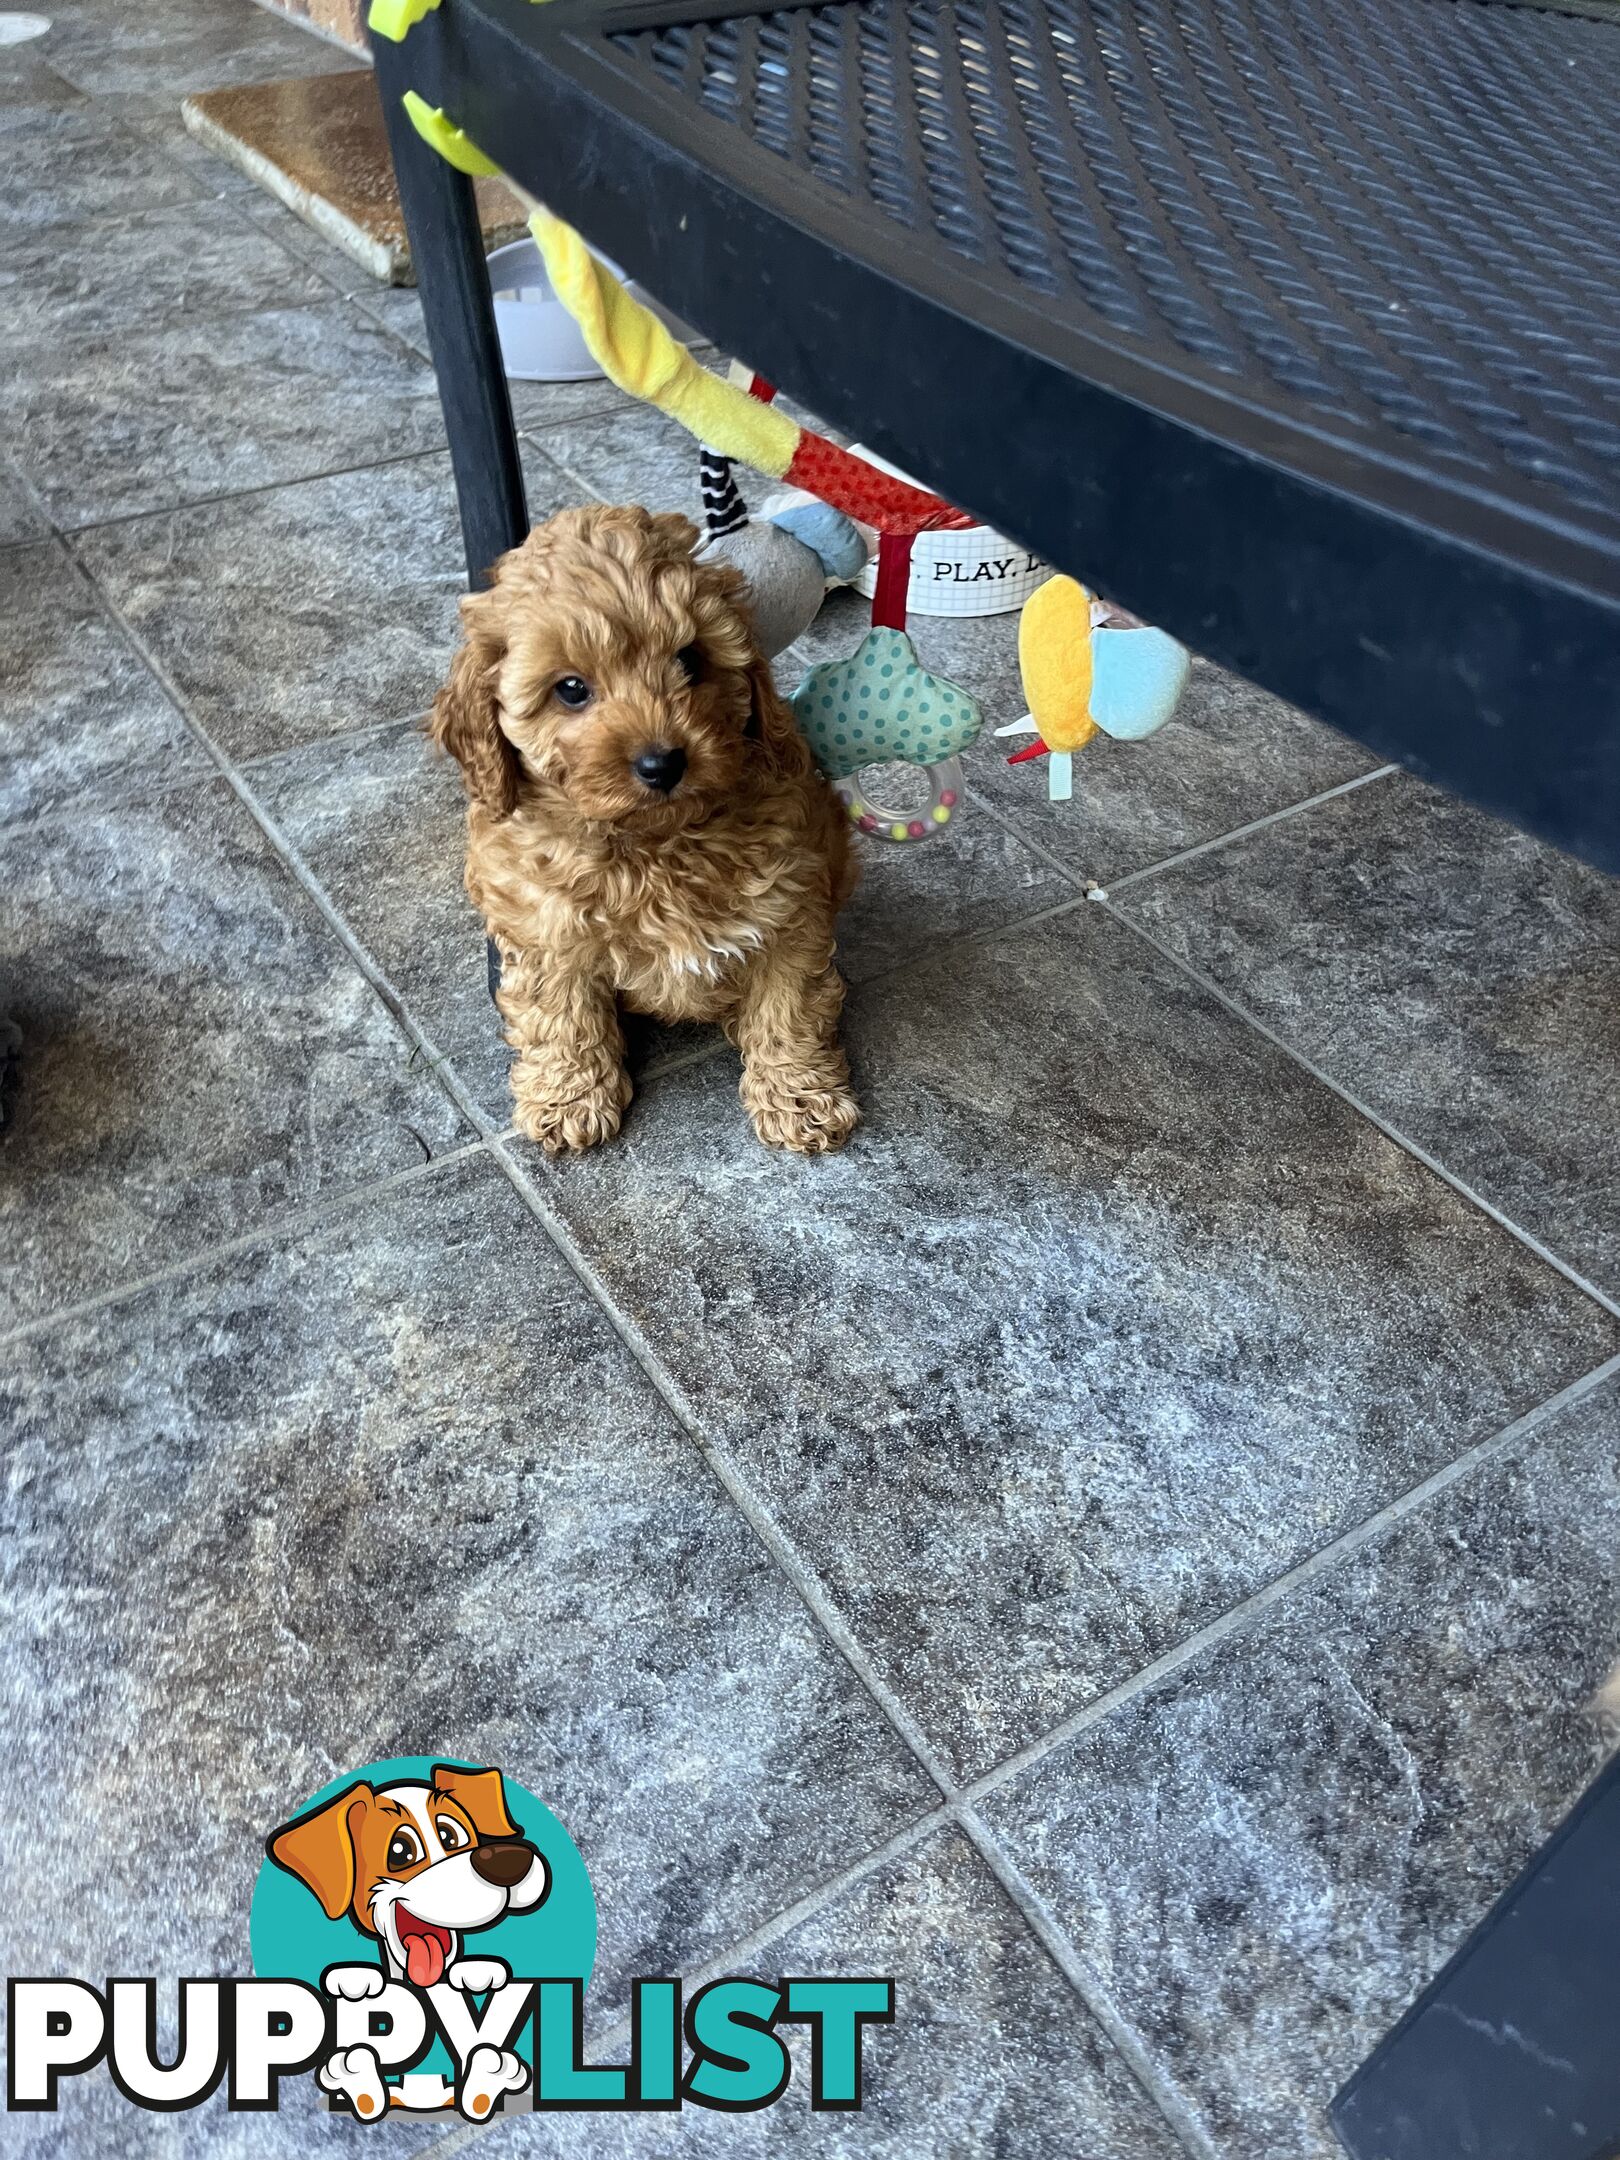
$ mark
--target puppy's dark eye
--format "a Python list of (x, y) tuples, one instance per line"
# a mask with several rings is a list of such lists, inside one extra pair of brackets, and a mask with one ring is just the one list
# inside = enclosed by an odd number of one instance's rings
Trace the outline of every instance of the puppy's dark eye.
[(442, 1845), (447, 1853), (456, 1851), (468, 1845), (471, 1841), (465, 1828), (457, 1819), (444, 1815), (436, 1816), (434, 1825)]
[(681, 669), (688, 684), (694, 684), (702, 678), (705, 656), (701, 644), (693, 643), (681, 649), (676, 656), (677, 664)]
[(422, 1856), (422, 1849), (419, 1841), (412, 1831), (399, 1828), (392, 1836), (387, 1849), (385, 1863), (389, 1870), (399, 1870), (415, 1865)]
[(591, 702), (593, 692), (590, 685), (583, 679), (575, 675), (569, 675), (559, 680), (554, 687), (554, 693), (560, 703), (572, 710), (582, 709)]

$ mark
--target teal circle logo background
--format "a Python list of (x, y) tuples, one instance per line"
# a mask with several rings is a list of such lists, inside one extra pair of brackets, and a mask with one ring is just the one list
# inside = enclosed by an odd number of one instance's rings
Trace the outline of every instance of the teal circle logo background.
[[(462, 1956), (500, 1958), (516, 1979), (576, 1979), (588, 1985), (596, 1953), (597, 1918), (594, 1894), (583, 1859), (563, 1824), (537, 1796), (503, 1772), (507, 1810), (523, 1837), (540, 1851), (550, 1872), (550, 1886), (543, 1903), (462, 1938)], [(259, 1977), (290, 1978), (318, 1987), (323, 1973), (333, 1964), (383, 1964), (381, 1943), (359, 1930), (347, 1916), (332, 1921), (307, 1885), (265, 1856), (251, 1898), (250, 1945), (253, 1970)], [(406, 1781), (427, 1782), (443, 1755), (390, 1758), (361, 1767), (327, 1783), (282, 1817), (291, 1821), (362, 1781), (376, 1789)], [(423, 2068), (444, 2067), (438, 2044)]]

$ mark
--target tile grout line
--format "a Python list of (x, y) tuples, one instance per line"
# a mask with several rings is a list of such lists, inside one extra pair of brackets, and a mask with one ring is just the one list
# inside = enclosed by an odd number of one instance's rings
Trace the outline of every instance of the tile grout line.
[[(118, 513), (73, 525), (60, 523), (21, 467), (18, 471), (35, 496), (50, 528), (47, 534), (0, 544), (0, 553), (56, 537), (76, 553), (76, 542), (83, 536), (139, 522), (252, 499), (259, 496), (363, 473), (448, 457), (447, 441), (420, 450), (390, 454), (241, 488), (225, 490)], [(597, 490), (564, 465), (539, 435), (529, 432), (541, 422), (515, 422), (516, 430), (536, 456), (542, 457), (594, 501), (605, 501)], [(389, 325), (367, 315), (367, 326), (390, 340), (431, 372), (434, 364)], [(302, 303), (284, 303), (286, 309), (336, 304), (351, 305), (364, 312), (361, 303), (333, 288), (325, 298)], [(571, 415), (550, 425), (564, 429), (578, 421), (601, 418), (618, 408), (611, 407), (600, 413)], [(278, 312), (282, 309), (226, 311), (234, 315), (256, 312)], [(289, 260), (303, 268), (302, 259), (289, 254)]]
[(442, 442), (422, 450), (398, 453), (271, 481), (249, 487), (213, 493), (129, 511), (75, 525), (60, 525), (53, 520), (53, 532), (76, 552), (76, 541), (87, 535), (140, 522), (253, 499), (267, 494), (376, 470), (383, 470), (448, 456), (447, 445)]
[(0, 1349), (20, 1344), (58, 1327), (69, 1325), (246, 1251), (270, 1239), (293, 1236), (361, 1206), (394, 1189), (429, 1177), (446, 1165), (493, 1151), (500, 1135), (487, 1135), (447, 1148), (428, 1159), (290, 1209), (273, 1212), (250, 1228), (139, 1276), (124, 1279), (102, 1291), (53, 1308), (0, 1333)]
[[(286, 29), (295, 30), (315, 41), (357, 57), (353, 48), (317, 28), (311, 23), (288, 17), (266, 0), (256, 0), (256, 4)], [(56, 59), (49, 59), (43, 53), (39, 56), (43, 64), (65, 84), (87, 100), (131, 94), (127, 88), (122, 91), (104, 85), (101, 89), (88, 89), (67, 73), (61, 63), (64, 58), (72, 58), (59, 52)], [(274, 77), (257, 77), (247, 82), (219, 84), (218, 88), (255, 87)], [(266, 65), (270, 65), (277, 56), (268, 51), (262, 57)], [(236, 48), (243, 56), (249, 53), (246, 45)], [(251, 53), (255, 62), (261, 57), (256, 50)], [(160, 95), (169, 94), (157, 89), (149, 94)]]
[[(1114, 895), (1175, 867), (1402, 771), (1398, 765), (1387, 765), (1127, 875), (1110, 884), (1083, 891), (1083, 898), (1103, 903), (1114, 920), (1147, 943), (1214, 998), (1243, 1025), (1252, 1028), (1396, 1144), (1578, 1289), (1616, 1317), (1620, 1317), (1620, 1303), (1584, 1276), (1346, 1086), (1332, 1076), (1135, 919), (1112, 906)], [(995, 805), (970, 786), (970, 796), (1021, 843), (1030, 847), (1073, 886), (1080, 876), (1023, 831)], [(1027, 921), (1034, 922), (1071, 912), (1060, 906)], [(973, 933), (966, 942), (999, 933)]]
[[(89, 221), (100, 230), (117, 231), (143, 218), (158, 216), (184, 217), (189, 213), (195, 223), (195, 214), (226, 199), (220, 194), (207, 192), (195, 176), (133, 127), (112, 115), (105, 124), (141, 148), (154, 148), (186, 178), (195, 181), (201, 191), (196, 197), (173, 203), (146, 204), (139, 208), (98, 212), (91, 221), (80, 213), (19, 227), (17, 232), (49, 239), (52, 234), (80, 233)], [(0, 264), (13, 252), (21, 254), (28, 243), (21, 238), (9, 236), (0, 241)], [(64, 105), (51, 114), (53, 118), (76, 117), (75, 107)], [(47, 343), (51, 340), (42, 336), (24, 342)], [(227, 308), (226, 312), (239, 313), (244, 310)], [(153, 324), (153, 335), (163, 326)]]
[[(46, 831), (67, 820), (81, 820), (115, 812), (137, 811), (189, 788), (212, 784), (221, 776), (209, 761), (189, 771), (182, 770), (165, 779), (155, 778), (115, 794), (100, 795), (93, 785), (76, 794), (43, 802), (12, 817), (0, 819), (0, 841)], [(181, 745), (202, 748), (189, 714), (176, 703), (165, 682), (155, 682), (155, 687), (182, 727)], [(132, 657), (149, 676), (151, 672), (145, 653), (132, 650)], [(99, 607), (103, 598), (98, 588), (94, 596)], [(122, 622), (112, 625), (122, 635)], [(83, 572), (75, 558), (72, 566)]]
[(971, 781), (965, 781), (966, 791), (972, 805), (1054, 872), (1082, 899), (1098, 888), (1098, 881), (1065, 861), (1032, 831), (1027, 831), (1011, 811), (1005, 810)]
[(840, 1871), (703, 1960), (685, 1978), (698, 1984), (738, 1969), (741, 1963), (766, 1949), (806, 1921), (827, 1910), (890, 1861), (904, 1856), (952, 1823), (949, 1807), (942, 1803), (923, 1812)]
[[(584, 378), (584, 383), (600, 382), (603, 404), (554, 416), (521, 414), (513, 404), (514, 431), (529, 442), (529, 446), (546, 454), (545, 445), (531, 430), (563, 427), (588, 420), (595, 421), (638, 409), (634, 400), (604, 373)], [(371, 314), (366, 303), (377, 293), (418, 292), (415, 284), (391, 284), (369, 277), (365, 283), (353, 286), (332, 284), (331, 289), (422, 362), (433, 368), (431, 349), (424, 322), (421, 345), (383, 314)], [(579, 388), (582, 384), (507, 376), (508, 391), (522, 392), (532, 388)], [(293, 261), (317, 276), (327, 276), (326, 272), (278, 241)], [(604, 499), (572, 472), (567, 476), (598, 500)], [(326, 239), (318, 228), (297, 220), (318, 239)], [(363, 276), (362, 266), (351, 260), (350, 267)], [(333, 253), (342, 256), (335, 243), (327, 242)], [(265, 191), (265, 200), (280, 201)], [(297, 216), (289, 207), (287, 215)]]
[(717, 1059), (733, 1045), (721, 1034), (719, 1039), (711, 1043), (697, 1045), (688, 1050), (651, 1064), (634, 1077), (637, 1096), (656, 1083)]
[[(216, 191), (188, 204), (158, 205), (96, 218), (97, 226), (123, 227), (145, 218), (170, 217), (194, 227), (199, 221), (195, 214), (206, 205), (212, 210), (225, 210), (227, 224), (239, 226), (271, 247), (284, 259), (288, 269), (314, 281), (320, 290), (301, 297), (286, 296), (274, 300), (246, 299), (234, 302), (217, 298), (188, 317), (191, 322), (231, 320), (266, 312), (292, 312), (348, 298), (332, 286), (317, 267), (294, 253), (279, 237), (242, 208), (238, 195)], [(59, 324), (52, 328), (32, 331), (9, 346), (7, 352), (58, 351), (64, 339), (75, 333)], [(34, 229), (44, 234), (80, 231), (84, 220), (74, 218)], [(164, 324), (135, 325), (122, 333), (129, 336), (161, 335)], [(368, 317), (369, 328), (386, 331), (388, 326)], [(177, 162), (159, 145), (154, 145), (172, 163)], [(411, 347), (412, 357), (420, 361), (424, 356)], [(0, 265), (6, 250), (0, 242)]]
[[(209, 765), (137, 786), (106, 800), (89, 791), (48, 803), (12, 818), (0, 820), (0, 838), (46, 826), (67, 817), (142, 806), (191, 786), (210, 783), (225, 777), (211, 758)], [(332, 745), (357, 744), (386, 732), (424, 726), (426, 713), (415, 709), (395, 717), (311, 737), (236, 761), (238, 772), (247, 775), (284, 760), (290, 760)], [(166, 680), (156, 685), (194, 738), (198, 730), (189, 713), (179, 705)], [(146, 651), (136, 650), (134, 656), (150, 673), (152, 667)], [(113, 626), (124, 636), (125, 625), (119, 620)], [(100, 604), (104, 597), (98, 588), (95, 597)], [(74, 567), (83, 570), (75, 557)]]
[(1402, 772), (1402, 768), (1391, 762), (1200, 844), (1195, 845), (1105, 884), (1109, 897), (1188, 862), (1236, 843), (1287, 820)]
[(1529, 1438), (1564, 1409), (1578, 1403), (1620, 1373), (1618, 1354), (1441, 1468), (1430, 1477), (1193, 1636), (1015, 1756), (957, 1790), (948, 1810), (995, 1876), (1003, 1890), (1184, 2147), (1199, 2160), (1219, 2160), (1218, 2147), (1170, 2077), (1162, 2073), (1132, 2022), (1120, 2011), (1076, 1951), (1062, 1925), (977, 1810), (979, 1800), (1220, 1643), (1240, 1638), (1271, 1609), (1296, 1591), (1332, 1573), (1449, 1488)]
[[(33, 64), (48, 75), (54, 76), (58, 85), (73, 92), (76, 98), (88, 99), (89, 95), (73, 84), (47, 56), (50, 47), (44, 47), (32, 56)], [(34, 43), (29, 39), (26, 43)]]
[(1241, 1023), (1251, 1029), (1426, 1169), (1439, 1177), (1465, 1201), (1610, 1315), (1620, 1319), (1620, 1303), (1486, 1198), (1420, 1144), (1270, 1026), (1143, 925), (1104, 900), (1109, 917), (1162, 956)]
[(1023, 915), (1012, 915), (985, 927), (948, 933), (918, 942), (886, 965), (856, 979), (844, 978), (850, 998), (857, 997), (870, 987), (890, 981), (912, 969), (924, 966), (952, 947), (984, 945), (1073, 914), (1083, 907), (1090, 895), (1072, 892), (1066, 899)]
[(1096, 2002), (1076, 1960), (1065, 1950), (1053, 1923), (1023, 1900), (994, 1839), (973, 1835), (977, 1819), (963, 1805), (959, 1788), (912, 1714), (881, 1675), (815, 1573), (723, 1447), (712, 1440), (634, 1321), (619, 1307), (562, 1222), (556, 1218), (504, 1147), (495, 1150), (523, 1198), (710, 1470), (738, 1508), (788, 1584), (874, 1704), (940, 1792), (948, 1812), (970, 1837), (1078, 2000), (1119, 2049), (1122, 2061), (1178, 2139), (1201, 2160), (1216, 2160), (1211, 2147), (1190, 2136), (1189, 2118), (1172, 2099), (1168, 2105), (1158, 2079), (1148, 2071), (1140, 2044), (1111, 2009)]
[(887, 1687), (821, 1585), (727, 1453), (707, 1436), (697, 1415), (634, 1320), (617, 1303), (561, 1219), (546, 1204), (528, 1174), (503, 1145), (495, 1151), (504, 1162), (512, 1183), (571, 1269), (601, 1310), (675, 1421), (708, 1464), (794, 1590), (872, 1696), (945, 1800), (952, 1796), (951, 1778), (912, 1716)]
[(1189, 2154), (1200, 2160), (1220, 2160), (1218, 2149), (1171, 2079), (1157, 2067), (1138, 2032), (1101, 1989), (1076, 1952), (1064, 1929), (971, 1805), (962, 1804), (952, 1810), (953, 1817), (1064, 1980), (1111, 2044), (1140, 2089)]
[[(155, 778), (114, 795), (98, 795), (94, 789), (43, 803), (12, 818), (0, 819), (0, 840), (48, 828), (64, 820), (140, 809), (189, 788), (213, 785), (226, 777), (212, 758), (206, 763), (168, 778)], [(315, 738), (242, 761), (238, 769), (245, 774), (282, 759), (295, 757), (329, 743), (340, 744), (411, 724), (414, 715)], [(178, 706), (165, 681), (156, 686), (185, 728), (187, 739), (203, 749), (190, 714)], [(150, 664), (146, 652), (136, 651), (133, 656), (150, 673)], [(114, 625), (123, 634), (122, 623)]]
[(272, 849), (361, 971), (393, 1018), (415, 1046), (436, 1065), (442, 1053), (406, 1013), (406, 1002), (339, 915), (322, 884), (244, 779), (238, 762), (211, 735), (163, 662), (103, 584), (92, 565), (80, 561), (80, 571), (132, 648), (201, 745)]
[(972, 1807), (1132, 1701), (1150, 1692), (1211, 1650), (1244, 1635), (1276, 1605), (1331, 1574), (1478, 1469), (1530, 1439), (1546, 1424), (1620, 1377), (1620, 1352), (1615, 1353), (1507, 1424), (1470, 1445), (1425, 1478), (1343, 1532), (996, 1765), (967, 1782), (952, 1796), (961, 1806)]
[[(911, 1852), (939, 1831), (954, 1826), (950, 1810), (943, 1804), (924, 1813), (821, 1884), (678, 1976), (684, 1993), (717, 1978), (748, 1969), (747, 1962), (797, 1926), (823, 1912), (890, 1861)], [(419, 2160), (439, 2160), (523, 2117), (518, 2115), (498, 2118), (484, 2124), (463, 2123), (419, 2151)], [(629, 2016), (622, 2016), (586, 2043), (586, 2059), (597, 2062), (629, 2041), (631, 2030)]]
[[(1442, 1179), (1465, 1200), (1609, 1313), (1620, 1319), (1620, 1302), (1567, 1262), (1349, 1088), (1335, 1078), (1137, 920), (1113, 906), (1114, 896), (1186, 861), (1209, 853), (1399, 772), (1400, 766), (1388, 765), (1129, 874), (1114, 883), (1082, 891), (1079, 898), (1103, 904), (1113, 920), (1144, 941), (1224, 1007), (1240, 1023), (1258, 1033), (1424, 1167)], [(1079, 876), (1029, 837), (997, 807), (970, 787), (971, 798), (1025, 846), (1029, 846), (1074, 886)], [(970, 932), (960, 941), (971, 944), (1073, 912), (1073, 902), (984, 932)]]
[[(529, 433), (526, 424), (516, 423), (517, 433), (562, 473), (567, 480), (580, 489), (594, 502), (605, 502), (609, 499), (604, 497), (595, 485), (573, 470), (553, 447)], [(573, 425), (576, 420), (600, 419), (604, 414), (573, 416), (553, 424), (554, 432), (561, 434)]]
[[(321, 305), (334, 294), (347, 304), (350, 295), (339, 288), (324, 266), (300, 255), (274, 228), (274, 220), (261, 220), (252, 213), (266, 201), (281, 202), (251, 174), (242, 175), (253, 182), (251, 190), (217, 189), (212, 199), (235, 213), (237, 219), (275, 248), (292, 269), (312, 278), (324, 291), (306, 301), (288, 301), (285, 306)], [(186, 129), (188, 139), (234, 173), (242, 170), (213, 152), (210, 145)], [(288, 206), (282, 205), (304, 230), (315, 232)], [(160, 145), (175, 164), (191, 170), (164, 145)], [(384, 327), (374, 317), (372, 327)]]
[(231, 757), (212, 738), (166, 670), (87, 564), (81, 569), (132, 646), (186, 722), (280, 860), (407, 1040), (421, 1053), (434, 1080), (475, 1132), (487, 1140), (497, 1129), (470, 1097), (449, 1059), (416, 1020), (405, 999), (351, 929), (309, 867), (254, 792)]
[(1530, 1437), (1560, 1411), (1582, 1400), (1620, 1372), (1619, 1354), (1450, 1463), (1351, 1531), (1235, 1608), (1032, 1745), (963, 1788), (951, 1810), (1003, 1888), (1184, 2145), (1204, 2160), (1217, 2160), (1217, 2147), (1174, 2086), (1163, 2080), (1131, 2022), (1114, 2006), (1073, 1948), (1063, 1927), (976, 1809), (976, 1799), (995, 1790), (1222, 1642), (1239, 1638), (1274, 1605), (1337, 1569), (1450, 1487)]
[(357, 743), (390, 731), (411, 728), (424, 732), (431, 713), (431, 703), (380, 720), (335, 730), (236, 760), (238, 770), (245, 775), (277, 762), (293, 758), (328, 745)]
[(1293, 818), (1335, 798), (1400, 771), (1397, 765), (1385, 765), (1309, 796), (1201, 842), (1127, 872), (1113, 880), (1095, 878), (1064, 861), (1035, 832), (1018, 822), (1014, 813), (996, 803), (970, 780), (966, 785), (971, 802), (1087, 898), (1106, 898), (1188, 860), (1219, 850), (1251, 834)]

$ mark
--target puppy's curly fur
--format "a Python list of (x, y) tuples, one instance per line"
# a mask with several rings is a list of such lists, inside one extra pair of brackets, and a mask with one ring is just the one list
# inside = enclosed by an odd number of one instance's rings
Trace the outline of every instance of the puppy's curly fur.
[[(498, 563), (491, 588), (462, 601), (464, 639), (431, 715), (430, 733), (460, 764), (469, 796), (466, 886), (502, 956), (499, 1005), (517, 1060), (511, 1077), (518, 1127), (549, 1153), (588, 1147), (615, 1134), (630, 1099), (619, 1010), (721, 1023), (744, 1057), (741, 1096), (762, 1141), (808, 1154), (841, 1147), (859, 1119), (836, 1029), (845, 988), (833, 965), (833, 922), (857, 875), (845, 814), (817, 769), (753, 639), (740, 575), (728, 565), (694, 559), (698, 530), (684, 517), (601, 505), (556, 515)], [(638, 777), (634, 761), (658, 750), (684, 752), (684, 771), (668, 793)]]

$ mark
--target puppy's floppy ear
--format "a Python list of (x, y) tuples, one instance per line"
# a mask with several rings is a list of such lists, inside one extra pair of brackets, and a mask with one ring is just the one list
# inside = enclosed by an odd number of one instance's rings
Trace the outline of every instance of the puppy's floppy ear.
[(439, 1762), (432, 1767), (432, 1785), (460, 1804), (478, 1831), (480, 1838), (513, 1838), (519, 1834), (507, 1810), (502, 1773), (497, 1768), (466, 1769)]
[(318, 1898), (329, 1920), (341, 1917), (350, 1907), (356, 1886), (355, 1829), (374, 1800), (373, 1788), (361, 1781), (314, 1810), (276, 1829), (266, 1842), (268, 1857), (304, 1883)]
[(647, 531), (669, 555), (679, 557), (693, 555), (701, 537), (698, 527), (684, 514), (676, 512), (651, 513), (642, 511)]
[(499, 628), (501, 601), (495, 590), (468, 595), (459, 605), (465, 637), (451, 664), (448, 679), (435, 700), (429, 725), (430, 737), (460, 764), (469, 795), (495, 818), (504, 818), (516, 807), (518, 783), (518, 755), (499, 727), (498, 673), (505, 645)]
[(769, 662), (756, 652), (747, 669), (751, 709), (746, 731), (751, 740), (758, 741), (767, 759), (786, 775), (799, 776), (810, 770), (812, 759), (793, 712), (776, 687)]

